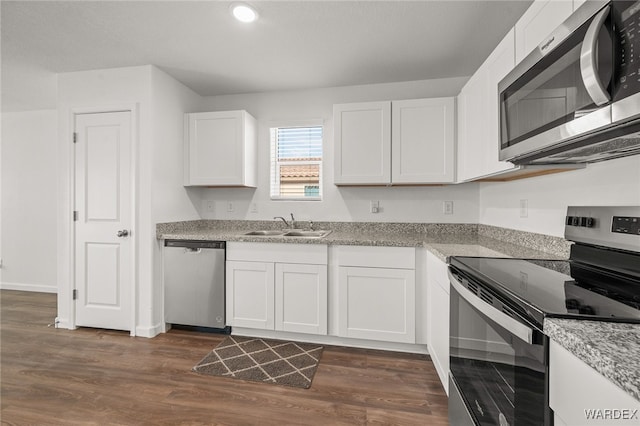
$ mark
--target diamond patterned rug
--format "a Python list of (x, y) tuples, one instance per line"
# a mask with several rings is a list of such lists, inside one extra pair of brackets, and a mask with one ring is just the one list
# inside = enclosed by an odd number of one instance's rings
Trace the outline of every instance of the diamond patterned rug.
[(211, 352), (202, 359), (192, 370), (198, 373), (219, 376), (223, 376), (252, 381), (271, 383), (308, 389), (310, 386), (324, 347), (313, 344), (234, 336), (228, 336)]

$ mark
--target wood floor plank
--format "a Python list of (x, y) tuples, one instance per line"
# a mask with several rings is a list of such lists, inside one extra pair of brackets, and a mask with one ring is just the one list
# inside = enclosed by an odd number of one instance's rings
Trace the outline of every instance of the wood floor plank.
[(447, 399), (429, 356), (330, 346), (326, 346), (310, 389), (300, 389), (197, 374), (190, 369), (219, 343), (225, 336), (181, 330), (171, 330), (152, 339), (132, 337), (126, 332), (85, 328), (67, 330), (48, 327), (56, 315), (56, 295), (4, 290), (0, 293), (0, 419), (3, 425), (177, 425), (354, 425), (377, 424), (402, 425), (447, 425)]

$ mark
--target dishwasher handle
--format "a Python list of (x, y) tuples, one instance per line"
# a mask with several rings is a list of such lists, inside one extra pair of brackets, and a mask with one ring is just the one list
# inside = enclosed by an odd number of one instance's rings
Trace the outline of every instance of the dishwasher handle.
[(224, 241), (193, 240), (165, 240), (164, 247), (171, 247), (191, 249), (226, 249), (226, 242)]

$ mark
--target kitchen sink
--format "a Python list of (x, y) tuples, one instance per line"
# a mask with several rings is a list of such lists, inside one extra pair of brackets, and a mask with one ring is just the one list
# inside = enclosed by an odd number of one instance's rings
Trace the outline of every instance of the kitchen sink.
[(251, 236), (274, 236), (293, 237), (316, 238), (321, 238), (326, 236), (332, 232), (331, 230), (256, 230), (245, 233), (244, 235)]
[(287, 231), (277, 230), (254, 230), (256, 231), (252, 231), (245, 233), (245, 235), (252, 236), (277, 236), (282, 235)]
[(324, 237), (331, 233), (331, 230), (293, 230), (284, 234), (283, 236), (296, 237), (319, 238)]

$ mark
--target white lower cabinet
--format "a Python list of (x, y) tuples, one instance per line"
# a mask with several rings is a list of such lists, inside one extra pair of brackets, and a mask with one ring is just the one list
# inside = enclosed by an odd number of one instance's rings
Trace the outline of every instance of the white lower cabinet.
[(327, 247), (323, 245), (309, 245), (229, 242), (227, 246), (226, 279), (226, 291), (227, 325), (257, 329), (317, 334), (327, 335)]
[(551, 339), (549, 351), (549, 404), (554, 412), (555, 425), (566, 426), (597, 425), (640, 425), (640, 402), (608, 379), (589, 366), (558, 343)]
[(239, 261), (226, 261), (226, 279), (227, 323), (234, 326), (264, 329), (273, 329), (275, 324), (274, 315), (274, 263)]
[(427, 345), (432, 361), (445, 390), (448, 393), (449, 353), (449, 306), (450, 300), (449, 287), (449, 283), (447, 275), (447, 264), (429, 252), (427, 255), (427, 302), (428, 306), (427, 313)]
[(338, 294), (338, 336), (343, 337), (365, 339), (391, 342), (416, 343), (416, 293), (415, 248), (342, 246), (337, 248), (338, 276), (337, 290)]
[(284, 331), (327, 335), (327, 265), (289, 264), (276, 263), (275, 268), (275, 298), (276, 302), (275, 313), (275, 329)]

